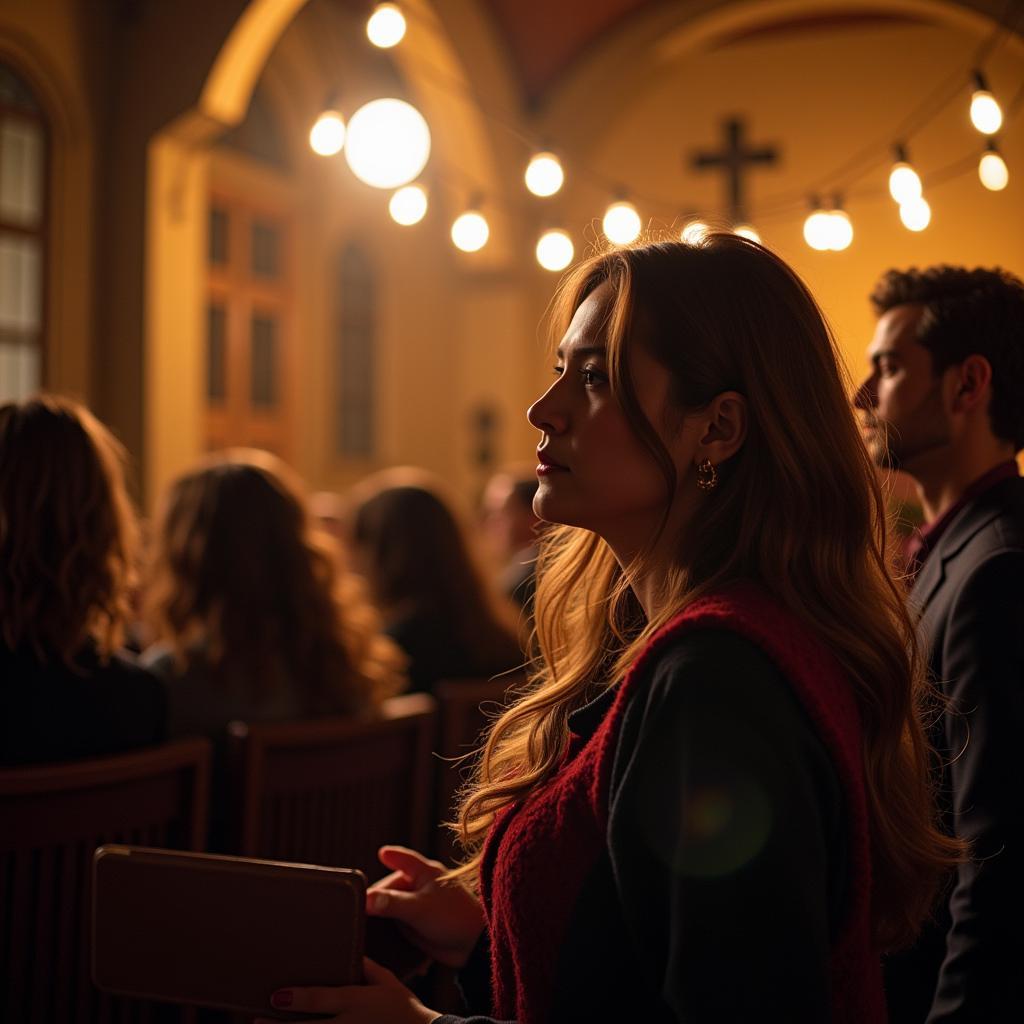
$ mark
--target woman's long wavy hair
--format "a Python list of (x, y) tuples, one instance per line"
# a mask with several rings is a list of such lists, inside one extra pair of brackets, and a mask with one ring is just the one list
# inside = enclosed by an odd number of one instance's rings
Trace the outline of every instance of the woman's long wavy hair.
[(157, 641), (170, 645), (183, 669), (197, 659), (209, 667), (212, 684), (245, 689), (259, 697), (269, 697), (277, 687), (288, 686), (308, 714), (367, 710), (402, 686), (404, 657), (381, 632), (377, 615), (353, 577), (339, 572), (332, 542), (313, 528), (299, 481), (284, 463), (264, 451), (236, 449), (220, 453), (173, 483), (163, 501), (154, 537), (154, 554), (147, 594), (147, 616)]
[(375, 602), (389, 617), (420, 611), (438, 613), (446, 621), (452, 638), (476, 673), (486, 675), (518, 665), (522, 660), (514, 610), (489, 583), (457, 512), (443, 494), (442, 484), (424, 471), (409, 467), (398, 467), (370, 476), (352, 491), (351, 544), (366, 574)]
[(647, 622), (623, 572), (604, 540), (582, 529), (560, 526), (548, 534), (540, 557), (535, 619), (540, 654), (533, 685), (493, 726), (458, 814), (465, 861), (452, 875), (472, 884), (477, 880), (482, 844), (497, 811), (541, 786), (557, 769), (568, 739), (567, 716), (587, 699), (594, 683), (619, 680), (655, 631), (696, 598), (736, 580), (755, 580), (821, 638), (844, 666), (859, 704), (864, 735), (864, 770), (871, 827), (873, 935), (880, 950), (912, 942), (949, 868), (962, 857), (961, 845), (937, 829), (923, 716), (936, 712), (902, 590), (889, 570), (884, 499), (850, 407), (849, 388), (831, 332), (806, 286), (781, 260), (760, 246), (733, 235), (714, 234), (701, 244), (655, 243), (595, 256), (570, 273), (551, 306), (554, 335), (561, 336), (582, 300), (603, 283), (611, 289), (605, 324), (611, 391), (664, 477), (667, 496), (676, 494), (675, 466), (657, 430), (642, 413), (630, 374), (629, 347), (641, 343), (670, 375), (670, 399), (681, 413), (700, 410), (722, 391), (736, 390), (747, 398), (748, 432), (741, 450), (719, 468), (719, 482), (678, 540), (663, 613)]
[(71, 667), (82, 648), (91, 643), (104, 660), (120, 644), (127, 615), (136, 549), (136, 521), (124, 480), (125, 451), (108, 430), (80, 404), (62, 397), (42, 395), (0, 406), (0, 633), (8, 648), (29, 650), (40, 660), (58, 659)]

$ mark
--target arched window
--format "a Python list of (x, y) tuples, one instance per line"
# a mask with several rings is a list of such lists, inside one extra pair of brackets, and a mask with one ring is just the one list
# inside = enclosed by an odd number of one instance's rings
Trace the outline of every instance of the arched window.
[(43, 378), (45, 237), (46, 221), (46, 126), (42, 111), (28, 84), (9, 66), (0, 62), (0, 400), (19, 399), (40, 388)]
[(340, 254), (337, 321), (337, 375), (338, 427), (337, 444), (338, 452), (342, 457), (364, 459), (375, 455), (375, 376), (376, 286), (374, 270), (368, 254), (360, 245), (352, 243), (345, 246)]

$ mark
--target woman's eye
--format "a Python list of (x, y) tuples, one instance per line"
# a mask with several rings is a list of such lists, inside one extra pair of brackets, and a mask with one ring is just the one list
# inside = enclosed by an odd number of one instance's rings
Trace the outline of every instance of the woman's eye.
[(564, 367), (560, 365), (555, 365), (553, 368), (553, 372), (555, 376), (561, 376), (564, 371)]
[(598, 371), (590, 367), (584, 367), (579, 372), (586, 387), (593, 387), (606, 381), (606, 376)]

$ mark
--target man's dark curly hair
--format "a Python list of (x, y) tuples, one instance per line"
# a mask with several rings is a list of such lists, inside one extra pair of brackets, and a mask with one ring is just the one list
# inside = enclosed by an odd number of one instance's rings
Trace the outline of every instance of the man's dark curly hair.
[(975, 354), (985, 356), (992, 368), (992, 394), (989, 411), (994, 435), (1013, 444), (1016, 452), (1024, 448), (1024, 281), (1003, 270), (939, 265), (922, 270), (888, 271), (877, 284), (870, 297), (877, 316), (899, 305), (920, 304), (925, 308), (917, 327), (917, 340), (930, 352), (935, 375)]

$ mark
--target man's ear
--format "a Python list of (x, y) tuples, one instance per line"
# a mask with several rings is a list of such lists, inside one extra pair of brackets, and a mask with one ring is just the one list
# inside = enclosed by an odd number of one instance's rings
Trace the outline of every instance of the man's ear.
[(983, 355), (971, 354), (962, 363), (950, 368), (954, 375), (954, 393), (952, 397), (952, 412), (970, 413), (981, 405), (986, 405), (989, 399), (992, 376), (991, 364)]
[(706, 458), (714, 465), (719, 465), (734, 455), (745, 441), (748, 423), (746, 398), (737, 391), (727, 391), (716, 396), (701, 415), (706, 424), (706, 429), (698, 444), (697, 457), (698, 464)]

